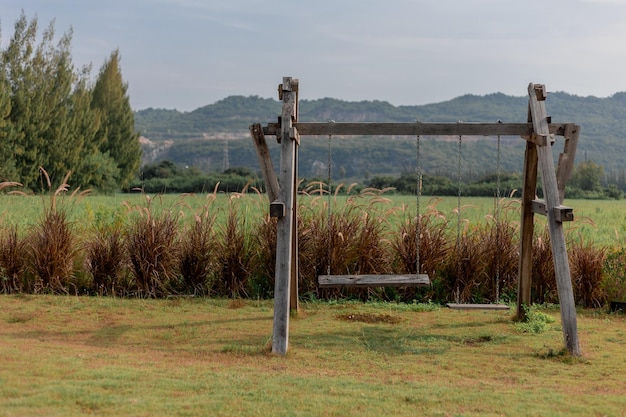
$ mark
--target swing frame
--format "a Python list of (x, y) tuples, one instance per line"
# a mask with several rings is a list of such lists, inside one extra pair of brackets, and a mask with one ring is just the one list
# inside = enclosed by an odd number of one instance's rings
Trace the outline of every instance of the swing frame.
[[(575, 356), (580, 356), (574, 299), (569, 265), (562, 223), (573, 220), (573, 209), (562, 205), (567, 181), (572, 173), (580, 127), (572, 123), (553, 124), (545, 109), (546, 91), (544, 85), (530, 83), (528, 87), (529, 98), (527, 123), (306, 123), (298, 122), (298, 107), (299, 81), (291, 77), (284, 77), (278, 88), (279, 99), (282, 103), (282, 113), (277, 123), (254, 124), (250, 127), (270, 201), (270, 215), (277, 218), (277, 236), (272, 353), (285, 356), (288, 349), (290, 314), (298, 309), (298, 277), (297, 204), (298, 149), (302, 136), (352, 135), (361, 136), (373, 135), (450, 136), (520, 136), (526, 140), (523, 181), (521, 216), (520, 259), (518, 277), (517, 319), (523, 319), (523, 305), (531, 305), (530, 290), (532, 270), (532, 240), (534, 228), (534, 213), (547, 216), (560, 306), (564, 342), (569, 352)], [(281, 147), (279, 183), (272, 164), (265, 136), (275, 136)], [(551, 148), (557, 135), (564, 137), (564, 147), (558, 161), (558, 170), (555, 169)], [(545, 200), (535, 198), (539, 168), (540, 169)]]

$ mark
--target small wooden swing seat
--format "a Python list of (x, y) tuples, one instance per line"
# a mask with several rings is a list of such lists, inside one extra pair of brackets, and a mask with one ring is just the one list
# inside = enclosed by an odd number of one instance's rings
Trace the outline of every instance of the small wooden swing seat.
[(447, 303), (447, 307), (452, 309), (465, 310), (508, 310), (511, 308), (507, 305), (503, 304), (467, 304), (451, 303)]
[(417, 287), (430, 286), (431, 284), (428, 274), (385, 275), (380, 275), (318, 275), (319, 288), (359, 287), (365, 288), (368, 287)]

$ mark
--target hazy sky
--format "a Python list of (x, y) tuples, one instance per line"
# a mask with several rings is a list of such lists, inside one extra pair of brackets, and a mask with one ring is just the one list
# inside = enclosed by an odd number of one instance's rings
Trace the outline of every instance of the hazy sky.
[(4, 47), (13, 33), (14, 24), (23, 9), (29, 19), (37, 15), (42, 30), (54, 19), (58, 35), (73, 27), (72, 54), (75, 66), (93, 63), (93, 77), (114, 48), (120, 49), (123, 78), (128, 82), (131, 104), (135, 110), (151, 107), (176, 109), (188, 111), (232, 95), (254, 95), (276, 98), (276, 87), (285, 75), (299, 78), (301, 99), (330, 97), (348, 100), (383, 100), (395, 105), (421, 104), (444, 101), (465, 94), (485, 94), (497, 92), (523, 97), (529, 82), (545, 83), (549, 91), (564, 91), (575, 95), (604, 97), (626, 89), (626, 0), (203, 0), (3, 0), (0, 9), (1, 42)]

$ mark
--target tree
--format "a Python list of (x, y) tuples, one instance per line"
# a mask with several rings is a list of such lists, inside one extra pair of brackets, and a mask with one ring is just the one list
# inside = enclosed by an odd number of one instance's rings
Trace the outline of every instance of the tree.
[(120, 187), (126, 188), (137, 173), (140, 165), (141, 149), (138, 139), (139, 135), (135, 130), (134, 117), (127, 94), (127, 84), (123, 82), (120, 66), (120, 57), (119, 50), (115, 50), (105, 62), (101, 69), (93, 90), (93, 100), (91, 104), (92, 109), (97, 109), (101, 116), (101, 123), (97, 135), (100, 145), (99, 149), (102, 155), (108, 155), (116, 163), (118, 171), (117, 183)]
[(71, 30), (62, 35), (57, 44), (53, 44), (55, 36), (54, 21), (42, 32), (40, 44), (37, 44), (38, 23), (37, 18), (28, 21), (23, 12), (15, 25), (15, 32), (6, 49), (2, 51), (2, 65), (10, 93), (10, 109), (9, 116), (11, 135), (7, 144), (11, 149), (15, 168), (16, 180), (22, 182), (26, 188), (37, 189), (48, 187), (40, 179), (40, 166), (45, 169), (53, 181), (62, 179), (68, 171), (76, 170), (83, 154), (83, 146), (87, 135), (82, 126), (76, 126), (74, 116), (85, 109), (77, 109), (73, 100), (73, 89), (79, 77), (75, 72), (71, 59)]
[(11, 101), (10, 86), (3, 67), (0, 65), (0, 181), (16, 180), (17, 176), (14, 163), (11, 142), (11, 125), (10, 121), (11, 105)]
[(578, 188), (584, 191), (602, 191), (602, 185), (601, 183), (604, 176), (604, 168), (600, 165), (598, 165), (591, 161), (586, 161), (577, 165), (568, 184), (572, 187)]
[(82, 134), (85, 139), (83, 150), (76, 173), (72, 177), (72, 182), (78, 184), (84, 188), (92, 188), (105, 193), (114, 192), (118, 187), (119, 170), (117, 164), (109, 154), (101, 152), (102, 138), (98, 135), (101, 124), (101, 116), (99, 110), (92, 108), (92, 92), (88, 87), (85, 76), (77, 85), (72, 96), (72, 107), (71, 116), (77, 134)]
[[(37, 106), (31, 106), (31, 101), (38, 102), (30, 96), (37, 94), (37, 89), (26, 87), (33, 83), (34, 73), (34, 67), (31, 63), (37, 29), (36, 20), (28, 22), (23, 14), (15, 25), (15, 32), (8, 45), (2, 54), (2, 61), (5, 73), (10, 86), (11, 106), (9, 117), (13, 132), (9, 145), (13, 150), (13, 156), (18, 176), (17, 180), (27, 184), (37, 178), (38, 169), (42, 161), (38, 159), (39, 155), (39, 138), (41, 130), (36, 122), (31, 123), (31, 119), (40, 120), (37, 114), (40, 110)], [(35, 172), (23, 165), (34, 168)], [(28, 89), (33, 90), (29, 95)], [(26, 143), (27, 139), (31, 143)]]

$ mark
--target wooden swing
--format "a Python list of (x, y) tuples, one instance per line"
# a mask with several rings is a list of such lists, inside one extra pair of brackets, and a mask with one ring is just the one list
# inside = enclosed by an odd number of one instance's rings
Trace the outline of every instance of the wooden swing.
[[(552, 124), (545, 110), (546, 91), (544, 85), (531, 83), (528, 87), (529, 100), (528, 123), (335, 123), (332, 127), (325, 123), (303, 123), (298, 121), (298, 80), (291, 77), (284, 77), (278, 89), (279, 98), (282, 102), (282, 112), (277, 122), (262, 126), (258, 123), (250, 126), (270, 202), (270, 216), (277, 218), (276, 266), (274, 293), (274, 316), (272, 342), (272, 352), (283, 356), (288, 350), (290, 312), (298, 310), (298, 250), (296, 213), (298, 150), (301, 135), (317, 136), (330, 134), (363, 136), (404, 135), (427, 135), (520, 136), (526, 140), (521, 211), (520, 259), (518, 276), (517, 319), (523, 318), (523, 306), (531, 304), (530, 289), (532, 273), (532, 246), (534, 213), (546, 216), (555, 268), (564, 341), (569, 352), (576, 356), (580, 354), (577, 330), (575, 305), (568, 259), (562, 223), (573, 220), (573, 209), (562, 205), (566, 182), (572, 173), (576, 148), (580, 127), (572, 123)], [(276, 177), (265, 141), (265, 135), (274, 135), (280, 145), (280, 183)], [(373, 286), (382, 281), (380, 276), (348, 276), (341, 278), (354, 286)], [(555, 168), (551, 148), (556, 134), (565, 138), (564, 152), (560, 154), (558, 172)], [(405, 286), (418, 280), (422, 274), (408, 276), (386, 276), (385, 285)], [(543, 185), (544, 200), (537, 200), (535, 196), (539, 169)], [(474, 305), (465, 308), (477, 308), (481, 305)]]
[[(462, 310), (510, 310), (508, 305), (499, 303), (500, 262), (500, 255), (496, 253), (496, 267), (495, 286), (496, 290), (495, 299), (496, 303), (460, 303), (460, 286), (457, 281), (456, 302), (446, 304), (448, 308)], [(462, 179), (461, 169), (462, 161), (462, 136), (459, 135), (458, 140), (457, 163), (457, 182), (458, 186), (457, 199), (457, 224), (456, 249), (458, 254), (461, 235), (461, 205), (462, 187), (461, 189)], [(496, 242), (498, 242), (499, 230), (498, 224), (499, 218), (500, 180), (501, 173), (500, 171), (501, 141), (500, 134), (497, 137), (497, 157), (496, 180), (496, 202), (494, 216), (496, 227)], [(459, 262), (457, 265), (457, 276), (461, 275), (461, 266)], [(503, 123), (499, 120), (498, 123)]]
[[(416, 169), (417, 173), (416, 194), (416, 274), (355, 274), (341, 275), (331, 274), (332, 252), (333, 248), (332, 221), (332, 133), (328, 134), (328, 191), (327, 214), (328, 246), (328, 261), (326, 274), (318, 275), (318, 284), (319, 288), (336, 288), (347, 287), (358, 288), (381, 287), (418, 287), (431, 286), (429, 275), (420, 273), (420, 237), (421, 223), (420, 202), (422, 183), (422, 177), (420, 161), (420, 135), (416, 135)], [(332, 120), (328, 123), (335, 123)]]

